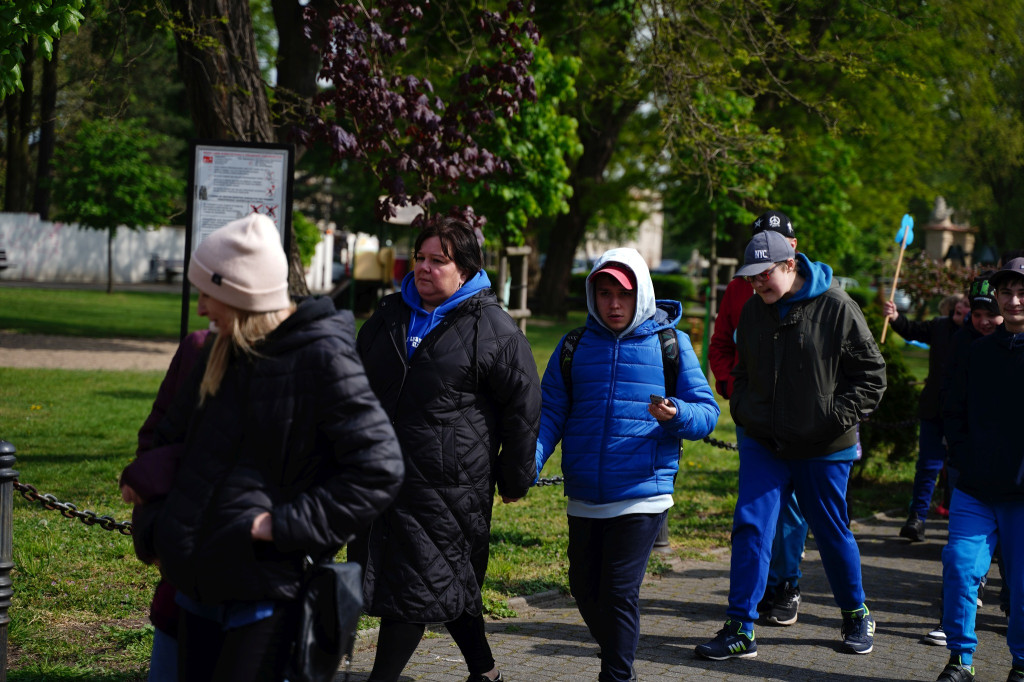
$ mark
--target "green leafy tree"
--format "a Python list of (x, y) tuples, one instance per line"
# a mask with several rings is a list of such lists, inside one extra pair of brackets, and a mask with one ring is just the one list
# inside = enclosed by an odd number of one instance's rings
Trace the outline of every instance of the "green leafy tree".
[[(539, 3), (535, 19), (548, 47), (556, 56), (573, 55), (581, 60), (580, 72), (575, 80), (576, 98), (563, 104), (562, 113), (576, 119), (582, 152), (570, 162), (568, 183), (572, 190), (568, 211), (547, 222), (541, 243), (546, 242), (546, 258), (531, 309), (548, 314), (563, 314), (568, 297), (571, 269), (576, 250), (590, 229), (598, 227), (603, 219), (606, 225), (613, 225), (631, 212), (633, 186), (612, 172), (614, 168), (636, 170), (640, 157), (629, 160), (616, 156), (623, 134), (636, 135), (637, 128), (630, 129), (630, 121), (648, 99), (651, 88), (649, 74), (639, 57), (645, 32), (634, 2), (623, 0), (572, 0), (564, 3)], [(641, 147), (624, 150), (627, 154)]]
[(543, 44), (532, 48), (534, 59), (530, 69), (537, 91), (537, 101), (524, 101), (515, 117), (497, 116), (493, 126), (478, 136), (483, 144), (510, 162), (510, 173), (497, 175), (488, 182), (470, 185), (467, 191), (455, 199), (456, 203), (472, 205), (477, 213), (491, 218), (497, 225), (496, 232), (502, 244), (523, 244), (533, 219), (567, 213), (572, 189), (568, 184), (570, 173), (568, 164), (582, 152), (575, 119), (560, 113), (562, 106), (575, 98), (574, 82), (579, 69), (579, 60), (571, 57), (556, 58)]
[(86, 0), (5, 0), (0, 6), (0, 100), (22, 88), (21, 77), (21, 66), (25, 60), (27, 51), (37, 50), (38, 54), (45, 59), (50, 59), (53, 49), (53, 42), (66, 32), (77, 29), (83, 18), (82, 9)]
[(135, 119), (126, 121), (98, 120), (83, 124), (74, 139), (58, 151), (54, 192), (59, 201), (58, 212), (61, 219), (78, 223), (81, 228), (107, 231), (107, 293), (113, 289), (112, 244), (119, 226), (134, 230), (169, 222), (184, 191), (182, 178), (170, 169), (153, 162), (154, 152), (167, 142), (162, 136), (148, 132), (144, 121)]
[[(737, 210), (719, 214), (730, 255), (741, 255), (750, 216), (770, 206), (784, 209), (794, 220), (804, 249), (844, 271), (871, 266), (864, 254), (876, 253), (892, 222), (902, 214), (911, 198), (924, 187), (921, 161), (932, 161), (941, 144), (928, 77), (914, 64), (915, 34), (935, 30), (934, 10), (928, 6), (894, 7), (892, 2), (871, 5), (845, 0), (824, 4), (753, 0), (653, 0), (641, 3), (651, 32), (650, 67), (658, 72), (658, 105), (664, 115), (669, 155), (684, 160), (685, 176), (709, 198), (724, 193)], [(727, 101), (730, 96), (752, 101), (754, 107), (737, 117), (720, 117), (718, 107), (703, 105), (707, 98)]]

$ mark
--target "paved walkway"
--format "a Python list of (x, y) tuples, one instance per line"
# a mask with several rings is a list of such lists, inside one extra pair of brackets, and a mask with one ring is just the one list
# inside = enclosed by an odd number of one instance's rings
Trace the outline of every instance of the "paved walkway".
[[(812, 541), (808, 544), (801, 583), (803, 598), (799, 621), (789, 628), (758, 627), (759, 650), (757, 658), (716, 662), (695, 658), (693, 647), (711, 638), (723, 623), (728, 586), (728, 553), (716, 560), (679, 562), (673, 571), (659, 578), (648, 578), (641, 591), (642, 628), (636, 668), (640, 680), (747, 680), (900, 682), (910, 680), (934, 681), (947, 660), (947, 649), (923, 644), (921, 637), (937, 623), (937, 601), (941, 584), (940, 553), (947, 537), (944, 520), (929, 520), (928, 541), (912, 545), (896, 536), (904, 518), (881, 516), (854, 524), (860, 547), (869, 605), (878, 622), (873, 654), (860, 656), (841, 652), (839, 645), (840, 620)], [(595, 647), (570, 597), (558, 596), (539, 603), (519, 603), (520, 617), (488, 623), (488, 636), (500, 669), (508, 682), (560, 680), (595, 682), (600, 669)], [(1011, 664), (1005, 642), (1006, 620), (997, 606), (998, 571), (993, 565), (984, 606), (978, 612), (979, 647), (975, 660), (979, 681), (1004, 680)], [(468, 676), (459, 651), (441, 625), (429, 630), (406, 669), (402, 680), (461, 681)], [(357, 682), (367, 679), (374, 653), (372, 641), (362, 641), (355, 655), (349, 679)]]

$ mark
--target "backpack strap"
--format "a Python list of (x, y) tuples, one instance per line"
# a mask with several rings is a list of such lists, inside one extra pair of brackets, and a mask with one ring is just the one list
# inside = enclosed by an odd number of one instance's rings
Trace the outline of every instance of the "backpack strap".
[(572, 330), (565, 336), (561, 350), (559, 361), (560, 368), (570, 405), (572, 401), (572, 377), (571, 372), (573, 355), (586, 328), (582, 326)]
[(662, 352), (662, 359), (665, 385), (667, 398), (675, 395), (680, 364), (678, 340), (675, 329), (660, 329), (658, 334)]
[[(666, 396), (675, 396), (677, 381), (680, 365), (679, 347), (675, 329), (660, 329), (658, 334), (662, 355), (662, 359)], [(578, 327), (569, 332), (564, 339), (559, 358), (559, 365), (570, 403), (572, 402), (572, 361), (574, 353), (586, 328)]]

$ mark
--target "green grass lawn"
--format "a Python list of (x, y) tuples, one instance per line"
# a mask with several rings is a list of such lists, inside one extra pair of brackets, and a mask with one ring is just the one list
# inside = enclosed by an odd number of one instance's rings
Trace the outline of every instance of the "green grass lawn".
[[(144, 680), (151, 634), (147, 619), (148, 605), (158, 573), (135, 560), (129, 537), (83, 524), (16, 497), (14, 504), (14, 595), (10, 609), (10, 680)], [(116, 476), (134, 454), (136, 432), (149, 410), (163, 374), (159, 372), (75, 371), (0, 368), (0, 437), (16, 445), (20, 480), (84, 509), (126, 520), (131, 510), (120, 500)], [(484, 592), (491, 615), (507, 615), (509, 597), (551, 589), (567, 590), (565, 502), (560, 485), (535, 488), (521, 503), (495, 506), (492, 537), (492, 555)], [(90, 307), (108, 322), (101, 329), (113, 336), (176, 337), (179, 297), (167, 295), (113, 294), (46, 290), (0, 288), (0, 328), (59, 334), (65, 315), (69, 332), (82, 335), (99, 328), (88, 322)], [(737, 453), (701, 442), (684, 445), (669, 526), (672, 551), (680, 557), (699, 557), (728, 544), (732, 512), (736, 499)], [(854, 518), (904, 505), (909, 496), (914, 463), (873, 462), (870, 458), (855, 470), (850, 493)], [(584, 319), (578, 314), (564, 321), (530, 320), (527, 331), (541, 372), (560, 337)], [(734, 428), (725, 405), (714, 438), (735, 443)], [(146, 306), (157, 306), (166, 319), (145, 334)], [(560, 475), (558, 452), (541, 473), (545, 478)], [(15, 298), (35, 303), (13, 314), (7, 304)]]
[[(111, 294), (95, 290), (44, 289), (16, 286), (1, 286), (0, 291), (0, 329), (19, 333), (48, 334), (85, 337), (175, 339), (180, 336), (182, 294), (115, 291)], [(193, 293), (189, 308), (189, 331), (206, 328), (208, 321), (195, 315), (196, 297)]]

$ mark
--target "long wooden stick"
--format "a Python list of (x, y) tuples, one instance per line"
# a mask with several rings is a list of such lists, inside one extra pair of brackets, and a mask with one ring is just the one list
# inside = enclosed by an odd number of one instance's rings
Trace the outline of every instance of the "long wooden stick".
[[(889, 301), (894, 302), (895, 293), (897, 286), (903, 256), (905, 252), (907, 237), (910, 230), (908, 227), (904, 232), (897, 264), (890, 293)], [(887, 315), (884, 321), (882, 334), (880, 343), (884, 344), (889, 324), (889, 318)]]

